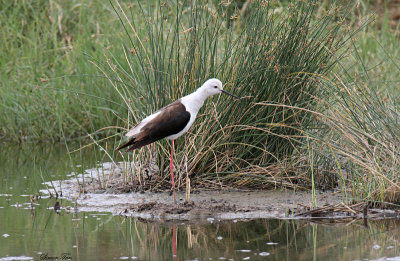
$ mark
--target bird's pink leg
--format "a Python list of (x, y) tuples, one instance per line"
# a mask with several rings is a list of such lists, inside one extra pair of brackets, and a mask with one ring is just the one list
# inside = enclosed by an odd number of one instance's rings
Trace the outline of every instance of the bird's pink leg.
[(171, 152), (170, 167), (172, 183), (172, 187), (174, 199), (174, 204), (176, 204), (175, 186), (175, 185), (173, 173), (173, 156), (174, 144), (174, 140), (172, 140), (171, 148)]

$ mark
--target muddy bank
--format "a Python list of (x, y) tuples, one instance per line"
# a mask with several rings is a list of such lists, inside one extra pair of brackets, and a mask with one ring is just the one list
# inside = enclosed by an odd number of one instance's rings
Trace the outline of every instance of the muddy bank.
[[(142, 192), (119, 193), (99, 188), (106, 182), (112, 182), (111, 178), (121, 173), (121, 167), (109, 163), (104, 163), (98, 168), (86, 170), (84, 174), (75, 175), (71, 174), (71, 179), (62, 181), (56, 181), (45, 183), (48, 189), (41, 191), (46, 194), (57, 192), (61, 197), (76, 203), (76, 211), (85, 211), (110, 212), (117, 215), (123, 215), (136, 217), (148, 220), (206, 220), (211, 222), (215, 219), (222, 220), (265, 218), (300, 218), (311, 217), (306, 213), (312, 205), (312, 196), (310, 192), (281, 190), (267, 191), (214, 191), (198, 190), (190, 195), (190, 202), (185, 202), (185, 192), (177, 192), (177, 205), (173, 204), (173, 196), (166, 192), (155, 193), (151, 192), (142, 193)], [(317, 209), (335, 205), (340, 206), (345, 201), (340, 193), (326, 192), (328, 193), (317, 193), (316, 197)], [(337, 218), (350, 215), (344, 212), (331, 215)], [(57, 184), (55, 189), (51, 184)], [(343, 205), (345, 210), (347, 206)]]

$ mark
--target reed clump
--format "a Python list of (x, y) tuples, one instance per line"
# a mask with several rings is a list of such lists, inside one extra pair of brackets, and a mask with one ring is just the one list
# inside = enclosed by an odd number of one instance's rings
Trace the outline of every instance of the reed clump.
[[(307, 111), (318, 107), (319, 87), (317, 76), (324, 75), (334, 66), (338, 59), (334, 54), (341, 53), (347, 37), (338, 37), (344, 19), (340, 16), (344, 11), (335, 6), (324, 12), (321, 17), (314, 17), (316, 1), (299, 1), (289, 4), (284, 11), (278, 13), (270, 1), (252, 1), (243, 17), (237, 9), (228, 24), (224, 5), (215, 5), (210, 1), (206, 5), (195, 2), (159, 2), (154, 6), (144, 6), (137, 2), (127, 10), (121, 7), (119, 1), (113, 3), (127, 37), (122, 41), (125, 57), (123, 61), (108, 56), (106, 67), (98, 66), (125, 103), (127, 114), (125, 125), (127, 129), (149, 114), (182, 96), (191, 93), (207, 79), (213, 77), (219, 78), (225, 83), (225, 89), (241, 97), (240, 101), (233, 101), (226, 97), (219, 97), (208, 102), (189, 133), (177, 141), (178, 146), (176, 158), (180, 180), (188, 175), (195, 178), (200, 183), (215, 184), (219, 186), (268, 188), (280, 186), (297, 188), (300, 178), (307, 178), (307, 171), (300, 175), (294, 171), (303, 161), (292, 157), (305, 138), (303, 130), (313, 126), (313, 115)], [(134, 160), (147, 160), (157, 151), (161, 171), (165, 169), (169, 146), (166, 141), (156, 146), (150, 146), (134, 156)], [(293, 109), (300, 107), (304, 110)]]
[(352, 78), (347, 78), (336, 76), (336, 80), (326, 84), (331, 92), (335, 97), (335, 102), (324, 109), (324, 114), (319, 119), (318, 125), (326, 131), (309, 135), (317, 141), (315, 149), (320, 155), (318, 164), (331, 171), (339, 182), (339, 186), (343, 193), (354, 200), (369, 200), (373, 206), (381, 202), (400, 203), (400, 185), (399, 180), (400, 154), (400, 111), (397, 102), (389, 92), (371, 80), (367, 81), (361, 80), (356, 81)]

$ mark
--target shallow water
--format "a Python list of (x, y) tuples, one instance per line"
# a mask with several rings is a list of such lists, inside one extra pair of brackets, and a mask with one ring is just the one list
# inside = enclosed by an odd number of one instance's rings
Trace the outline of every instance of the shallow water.
[[(66, 178), (69, 173), (90, 167), (97, 163), (92, 152), (72, 155), (71, 160), (62, 146), (35, 146), (13, 147), (1, 145), (0, 150), (0, 177), (2, 181), (0, 188), (0, 260), (80, 260), (240, 260), (400, 260), (400, 220), (361, 221), (343, 220), (339, 223), (324, 221), (278, 220), (270, 219), (221, 221), (210, 219), (200, 222), (169, 222), (157, 223), (103, 213), (87, 212), (73, 212), (73, 203), (58, 199), (61, 206), (61, 212), (54, 211), (54, 206), (57, 200), (53, 198), (43, 198), (35, 201), (32, 209), (29, 196), (44, 188), (39, 184), (50, 179)], [(64, 210), (71, 206), (72, 211)], [(74, 169), (77, 164), (82, 166)]]

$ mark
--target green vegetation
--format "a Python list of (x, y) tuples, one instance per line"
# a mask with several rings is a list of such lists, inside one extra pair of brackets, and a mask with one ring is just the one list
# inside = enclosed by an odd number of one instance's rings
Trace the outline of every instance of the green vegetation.
[[(86, 0), (79, 4), (62, 1), (14, 1), (0, 7), (0, 25), (5, 29), (0, 32), (0, 64), (5, 70), (0, 70), (0, 132), (4, 140), (24, 140), (61, 141), (79, 138), (102, 145), (102, 138), (109, 137), (115, 142), (121, 127), (128, 128), (145, 116), (200, 86), (207, 78), (218, 77), (226, 84), (224, 88), (244, 98), (236, 102), (224, 96), (208, 101), (191, 132), (178, 140), (176, 163), (178, 174), (178, 186), (183, 187), (187, 172), (196, 183), (216, 187), (294, 188), (300, 189), (333, 188), (339, 185), (343, 193), (356, 199), (399, 202), (400, 131), (397, 82), (399, 77), (398, 52), (398, 37), (392, 33), (388, 15), (374, 24), (368, 15), (369, 4), (355, 6), (331, 5), (327, 2), (318, 5), (312, 0), (279, 5), (275, 2), (255, 1), (244, 10), (229, 2), (201, 4), (169, 1), (150, 4), (109, 2)], [(144, 163), (156, 155), (161, 171), (166, 168), (169, 144), (163, 141), (134, 153), (133, 160)], [(131, 155), (122, 155), (129, 161)]]
[(1, 4), (0, 11), (0, 24), (2, 28), (0, 32), (0, 94), (0, 135), (9, 140), (24, 140), (57, 141), (85, 136), (90, 133), (103, 127), (118, 123), (113, 113), (122, 110), (117, 94), (107, 85), (94, 66), (88, 62), (88, 54), (95, 59), (102, 59), (106, 48), (112, 45), (118, 45), (121, 32), (114, 29), (119, 27), (118, 18), (110, 8), (110, 4), (103, 1), (81, 1), (77, 3), (70, 1), (46, 1), (7, 1)]

